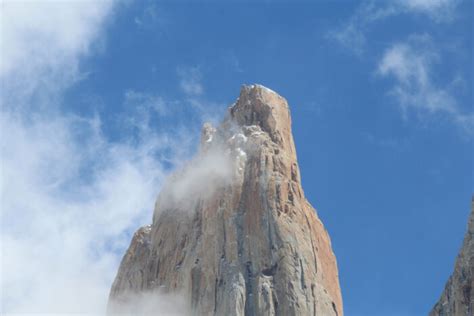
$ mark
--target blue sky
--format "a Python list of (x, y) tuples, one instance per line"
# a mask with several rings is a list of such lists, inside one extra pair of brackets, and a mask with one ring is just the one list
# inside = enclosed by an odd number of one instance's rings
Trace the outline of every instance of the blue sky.
[[(99, 296), (104, 294), (133, 230), (151, 220), (153, 200), (166, 174), (194, 152), (203, 120), (217, 121), (237, 97), (241, 84), (260, 83), (280, 93), (289, 101), (304, 190), (329, 232), (338, 261), (345, 315), (426, 315), (441, 293), (464, 236), (473, 188), (473, 149), (474, 131), (473, 94), (473, 1), (448, 0), (394, 1), (323, 1), (273, 2), (207, 1), (91, 3), (75, 2), (78, 10), (59, 9), (39, 28), (33, 27), (48, 8), (8, 5), (1, 14), (12, 18), (3, 24), (2, 107), (2, 183), (2, 224), (9, 227), (1, 238), (13, 242), (2, 246), (6, 254), (20, 243), (25, 247), (16, 260), (28, 253), (28, 241), (18, 237), (18, 216), (68, 207), (65, 223), (74, 222), (78, 214), (94, 214), (111, 207), (105, 216), (87, 215), (77, 231), (61, 230), (57, 234), (71, 240), (85, 232), (92, 235), (60, 262), (68, 262), (79, 253), (89, 258), (75, 268), (107, 274), (91, 281), (84, 288), (99, 286)], [(18, 310), (16, 303), (25, 291), (21, 286), (3, 300), (8, 311)], [(6, 196), (19, 194), (37, 198), (42, 209)], [(19, 309), (48, 308), (39, 295), (37, 305), (23, 306)], [(20, 16), (31, 22), (22, 28), (12, 22)], [(43, 246), (53, 249), (65, 246), (46, 239)], [(58, 223), (57, 216), (40, 217), (53, 226)], [(2, 288), (21, 279), (3, 277)], [(35, 223), (27, 223), (32, 231), (43, 236)], [(8, 189), (5, 184), (20, 178), (24, 180)], [(24, 159), (30, 148), (34, 149), (31, 160)], [(6, 269), (16, 266), (15, 260), (5, 263)], [(21, 175), (6, 168), (26, 170)], [(71, 279), (74, 272), (66, 271), (63, 276)], [(37, 280), (38, 289), (45, 285), (44, 280)], [(122, 201), (123, 195), (136, 197)]]

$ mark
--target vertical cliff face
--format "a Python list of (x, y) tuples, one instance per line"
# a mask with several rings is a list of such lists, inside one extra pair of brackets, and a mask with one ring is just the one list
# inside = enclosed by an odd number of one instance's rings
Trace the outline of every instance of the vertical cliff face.
[(285, 99), (274, 92), (260, 85), (243, 86), (239, 97), (220, 126), (214, 128), (206, 124), (203, 129), (200, 152), (191, 162), (169, 180), (158, 197), (155, 208), (152, 225), (138, 229), (123, 259), (110, 293), (109, 313), (120, 311), (123, 306), (133, 306), (136, 295), (149, 292), (151, 296), (166, 293), (180, 293), (193, 315), (343, 315), (342, 302), (336, 261), (328, 234), (313, 208), (305, 198), (301, 183), (295, 148), (291, 131), (291, 119), (288, 105)]
[(468, 227), (461, 250), (456, 261), (454, 271), (447, 283), (441, 297), (432, 310), (429, 316), (470, 316), (474, 315), (474, 196), (471, 205), (471, 213), (468, 223)]

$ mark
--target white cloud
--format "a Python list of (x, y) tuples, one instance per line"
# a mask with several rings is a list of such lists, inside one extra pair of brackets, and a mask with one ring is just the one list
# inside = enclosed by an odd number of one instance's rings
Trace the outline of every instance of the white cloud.
[(156, 3), (145, 3), (143, 10), (140, 14), (134, 17), (134, 22), (139, 28), (144, 29), (152, 29), (156, 31), (156, 27), (162, 25), (165, 21), (163, 16), (162, 16), (160, 11), (156, 5)]
[[(124, 135), (113, 141), (104, 133), (102, 118), (98, 115), (86, 117), (64, 112), (62, 102), (65, 89), (87, 77), (80, 65), (84, 58), (103, 49), (105, 29), (115, 8), (110, 1), (76, 1), (69, 2), (1, 2), (2, 30), (0, 77), (2, 85), (0, 119), (0, 185), (1, 253), (2, 267), (0, 275), (1, 291), (0, 313), (85, 313), (102, 314), (105, 309), (111, 284), (132, 234), (139, 226), (151, 222), (155, 198), (170, 168), (187, 158), (192, 150), (193, 137), (189, 137), (189, 123), (183, 128), (176, 126), (172, 131), (155, 127), (157, 117), (169, 117), (177, 106), (192, 116), (195, 125), (217, 106), (199, 98), (202, 93), (201, 75), (197, 68), (183, 69), (180, 84), (187, 100), (168, 102), (156, 94), (130, 90), (124, 93), (125, 112), (112, 119)], [(152, 307), (169, 312), (183, 314), (171, 306), (169, 298), (152, 297), (158, 303)]]
[[(161, 192), (160, 198), (162, 207), (170, 206), (174, 208), (178, 206), (183, 210), (188, 210), (193, 209), (193, 203), (200, 199), (204, 200), (212, 195), (217, 187), (229, 184), (233, 176), (234, 169), (232, 163), (234, 159), (230, 156), (230, 152), (226, 152), (225, 147), (218, 145), (214, 145), (213, 149), (202, 153), (190, 162), (181, 170), (170, 178)], [(206, 179), (210, 185), (202, 186), (203, 179)]]
[(334, 40), (357, 55), (361, 55), (365, 51), (367, 43), (367, 34), (373, 27), (377, 23), (388, 18), (406, 14), (417, 14), (426, 16), (438, 23), (451, 21), (455, 15), (455, 10), (459, 2), (458, 0), (407, 0), (385, 1), (376, 1), (370, 0), (362, 3), (348, 21), (336, 29), (327, 33), (328, 38)]
[[(99, 48), (102, 44), (100, 34), (103, 30), (103, 24), (111, 13), (113, 7), (111, 1), (98, 1), (86, 0), (84, 1), (61, 2), (17, 1), (2, 1), (0, 8), (2, 23), (0, 24), (1, 42), (0, 77), (9, 79), (3, 80), (2, 95), (12, 98), (18, 90), (23, 91), (16, 101), (31, 94), (41, 88), (45, 94), (45, 89), (59, 89), (63, 88), (78, 78), (79, 58), (88, 55), (93, 48)], [(54, 80), (54, 84), (45, 85), (45, 82)]]
[(360, 55), (364, 52), (367, 40), (366, 34), (370, 28), (374, 23), (398, 13), (397, 7), (391, 4), (379, 6), (380, 2), (366, 1), (358, 7), (355, 12), (345, 24), (335, 30), (331, 30), (327, 35), (328, 38), (334, 40), (357, 55)]
[(86, 117), (64, 113), (62, 100), (64, 90), (85, 76), (80, 66), (82, 59), (103, 48), (105, 28), (115, 7), (109, 1), (37, 2), (19, 2), (1, 1), (1, 51), (0, 78), (1, 82), (0, 139), (0, 201), (1, 237), (0, 313), (70, 313), (77, 312), (103, 314), (112, 280), (117, 270), (119, 261), (130, 240), (131, 233), (142, 224), (150, 222), (155, 198), (167, 170), (162, 164), (186, 152), (186, 134), (156, 133), (144, 117), (151, 108), (157, 111), (164, 111), (163, 101), (158, 97), (151, 98), (131, 90), (126, 96), (126, 105), (134, 110), (126, 113), (132, 120), (123, 120), (125, 129), (133, 123), (139, 130), (133, 137), (112, 141), (104, 134), (100, 115)]
[[(125, 98), (124, 102), (128, 109), (126, 110), (137, 112), (139, 121), (134, 124), (135, 125), (143, 126), (143, 122), (149, 120), (150, 114), (155, 114), (159, 116), (165, 116), (170, 113), (167, 108), (167, 102), (160, 96), (155, 94), (147, 93), (133, 90), (129, 90), (125, 92), (124, 98)], [(129, 118), (135, 118), (135, 115)]]
[(460, 0), (399, 0), (396, 2), (400, 7), (400, 8), (408, 12), (417, 13), (427, 14), (438, 22), (444, 21), (448, 21), (452, 19), (455, 13), (455, 7), (459, 4)]
[(202, 75), (198, 67), (180, 67), (177, 71), (178, 76), (180, 80), (180, 84), (181, 90), (185, 93), (190, 96), (197, 96), (202, 95), (204, 91), (202, 83)]
[(124, 302), (115, 302), (111, 309), (111, 313), (118, 311), (119, 314), (134, 315), (153, 315), (157, 314), (156, 311), (160, 311), (161, 315), (172, 316), (183, 316), (192, 314), (187, 303), (184, 298), (186, 294), (182, 293), (172, 294), (161, 293), (158, 291), (151, 291), (153, 292), (131, 293), (124, 294), (128, 301)]
[(221, 57), (223, 62), (229, 66), (230, 66), (231, 70), (240, 73), (244, 72), (244, 70), (239, 59), (237, 55), (233, 50), (230, 50), (225, 53)]
[(410, 139), (407, 138), (403, 139), (396, 138), (390, 137), (382, 137), (379, 135), (375, 135), (371, 133), (362, 133), (362, 137), (370, 144), (378, 147), (399, 151), (403, 151), (407, 149), (410, 145)]
[[(77, 312), (100, 313), (105, 305), (110, 285), (123, 249), (129, 241), (129, 232), (150, 219), (153, 202), (163, 177), (163, 169), (159, 162), (153, 159), (150, 151), (157, 145), (147, 142), (137, 145), (124, 143), (112, 144), (107, 141), (97, 128), (96, 120), (85, 120), (72, 117), (56, 117), (49, 120), (42, 118), (22, 122), (6, 113), (2, 113), (1, 122), (2, 135), (11, 135), (1, 139), (2, 151), (2, 182), (1, 186), (2, 202), (2, 312)], [(80, 135), (75, 134), (76, 127), (82, 131)]]
[(393, 88), (391, 89), (390, 94), (395, 97), (402, 109), (404, 116), (410, 110), (415, 110), (418, 114), (443, 115), (462, 127), (468, 132), (472, 133), (472, 115), (461, 111), (452, 91), (449, 84), (444, 86), (436, 83), (433, 73), (433, 68), (439, 61), (440, 57), (428, 36), (412, 36), (407, 41), (394, 44), (384, 52), (383, 56), (379, 62), (377, 71), (380, 76), (393, 78), (395, 83)]
[[(450, 82), (446, 83), (440, 83), (435, 79), (434, 68), (441, 60), (441, 56), (429, 36), (412, 34), (407, 41), (396, 42), (386, 49), (378, 65), (377, 73), (383, 77), (392, 77), (396, 83), (389, 93), (396, 98), (401, 107), (404, 117), (411, 110), (415, 110), (420, 117), (427, 118), (425, 114), (441, 116), (455, 123), (470, 134), (474, 132), (474, 114), (461, 109), (455, 96), (455, 88), (462, 80), (459, 75)], [(438, 24), (452, 21), (456, 17), (459, 0), (398, 0), (381, 2), (368, 0), (362, 3), (348, 21), (339, 28), (328, 33), (328, 38), (333, 39), (350, 51), (360, 56), (365, 52), (370, 32), (376, 24), (390, 18), (402, 15), (423, 16)]]

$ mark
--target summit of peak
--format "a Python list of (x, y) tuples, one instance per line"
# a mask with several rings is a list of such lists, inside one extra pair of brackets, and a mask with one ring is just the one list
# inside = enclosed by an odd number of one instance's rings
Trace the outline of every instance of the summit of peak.
[(285, 98), (284, 98), (277, 93), (270, 89), (258, 84), (251, 85), (243, 85), (241, 89), (240, 94), (236, 102), (229, 110), (231, 118), (240, 126), (247, 126), (256, 125), (261, 127), (262, 131), (268, 133), (272, 140), (276, 143), (287, 148), (290, 152), (294, 152), (294, 146), (291, 131), (291, 117), (288, 104)]
[(244, 99), (269, 98), (274, 98), (282, 100), (284, 100), (286, 104), (286, 100), (283, 97), (273, 90), (260, 84), (255, 84), (247, 85), (243, 84), (240, 91), (239, 99), (244, 98)]
[(243, 85), (240, 91), (240, 94), (236, 102), (230, 108), (231, 115), (236, 119), (239, 124), (244, 125), (261, 125), (262, 128), (266, 128), (262, 125), (269, 119), (273, 121), (284, 119), (286, 124), (291, 122), (288, 103), (285, 98), (284, 98), (274, 91), (257, 83), (252, 85)]
[(273, 90), (263, 85), (259, 84), (252, 84), (248, 85), (244, 84), (241, 88), (241, 94), (243, 93), (247, 93), (251, 91), (259, 91), (262, 93), (267, 93), (274, 94), (278, 96), (280, 95)]

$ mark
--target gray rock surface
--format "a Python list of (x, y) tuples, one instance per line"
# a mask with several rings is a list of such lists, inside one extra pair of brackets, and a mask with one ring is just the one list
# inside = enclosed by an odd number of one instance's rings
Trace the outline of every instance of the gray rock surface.
[(451, 275), (439, 300), (431, 311), (430, 316), (474, 316), (474, 196), (471, 205), (471, 213), (468, 223), (468, 227), (461, 250), (457, 258), (453, 274)]
[(134, 304), (134, 294), (151, 293), (157, 298), (164, 293), (180, 293), (193, 315), (344, 315), (336, 261), (328, 234), (314, 209), (304, 197), (291, 129), (291, 119), (287, 101), (276, 93), (260, 85), (243, 86), (237, 102), (229, 108), (228, 114), (219, 127), (203, 126), (200, 152), (189, 164), (172, 176), (162, 190), (156, 202), (152, 225), (139, 229), (123, 259), (111, 290), (108, 309), (110, 314), (122, 311), (120, 306)]

